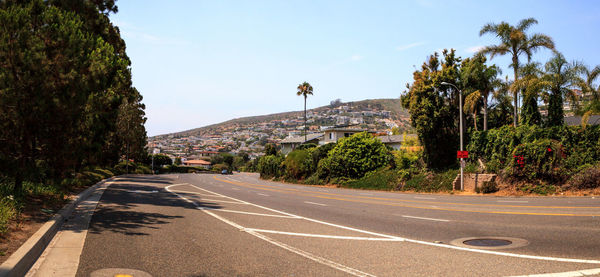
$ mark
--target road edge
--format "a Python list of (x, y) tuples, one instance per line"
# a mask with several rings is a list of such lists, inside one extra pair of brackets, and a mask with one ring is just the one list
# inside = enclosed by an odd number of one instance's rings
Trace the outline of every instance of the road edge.
[(0, 266), (0, 277), (24, 276), (50, 243), (64, 222), (74, 210), (79, 203), (90, 196), (94, 191), (107, 182), (111, 181), (117, 176), (114, 176), (103, 180), (88, 188), (76, 196), (74, 200), (64, 206), (61, 210), (45, 223), (20, 247), (3, 263)]

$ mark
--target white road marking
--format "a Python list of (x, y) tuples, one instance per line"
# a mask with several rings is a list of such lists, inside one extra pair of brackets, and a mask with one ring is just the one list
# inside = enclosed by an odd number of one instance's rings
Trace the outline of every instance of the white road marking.
[(373, 193), (358, 193), (361, 195), (373, 195)]
[(256, 193), (259, 195), (263, 196), (267, 196), (267, 197), (271, 195), (260, 193)]
[[(356, 276), (375, 276), (346, 266), (313, 254), (277, 241), (273, 239), (253, 231), (247, 230), (242, 226), (238, 224), (228, 220), (211, 212), (207, 210), (202, 211), (238, 229), (268, 242), (277, 246), (304, 257), (319, 263), (347, 273)], [(195, 202), (191, 201), (180, 195), (176, 193), (174, 194), (183, 199), (193, 204), (197, 207), (200, 207)], [(169, 192), (169, 187), (174, 186), (174, 184), (165, 188)]]
[(310, 237), (323, 238), (340, 239), (353, 240), (376, 241), (404, 241), (400, 239), (386, 238), (362, 237), (341, 236), (327, 235), (315, 234), (303, 233), (299, 233), (279, 231), (260, 229), (249, 228), (245, 228), (245, 230), (262, 233), (267, 233), (287, 235), (296, 236)]
[(223, 197), (221, 196), (212, 194), (208, 194), (196, 192), (185, 191), (177, 190), (171, 190), (171, 192), (184, 193), (189, 194), (193, 194), (202, 196), (213, 197)]
[(432, 218), (420, 217), (404, 215), (401, 215), (402, 217), (406, 218), (419, 219), (424, 220), (437, 221), (444, 222), (448, 222), (451, 220), (439, 219)]
[(434, 200), (437, 198), (429, 197), (422, 197), (416, 196), (413, 198), (418, 199), (430, 200)]
[(127, 192), (134, 193), (158, 193), (158, 190), (147, 191), (145, 190), (131, 190)]
[(588, 276), (600, 274), (600, 267), (595, 269), (581, 270), (577, 271), (563, 272), (557, 273), (537, 274), (531, 275), (511, 276), (514, 277), (571, 277)]
[(237, 202), (229, 201), (217, 199), (210, 199), (204, 198), (200, 200), (203, 202), (217, 202), (222, 203), (237, 204), (241, 204), (245, 205), (247, 203)]
[(241, 190), (238, 188), (233, 187), (233, 188), (230, 189), (237, 190)]
[(231, 210), (223, 209), (219, 209), (213, 208), (212, 210), (223, 212), (235, 213), (244, 214), (262, 216), (269, 217), (288, 218), (293, 219), (297, 219), (300, 217), (296, 217), (284, 215), (277, 215), (269, 214), (257, 213), (241, 211)]
[(530, 201), (526, 201), (510, 200), (499, 200), (496, 202), (507, 203), (527, 203)]
[[(564, 258), (540, 256), (519, 254), (489, 250), (475, 249), (450, 245), (417, 240), (368, 231), (346, 226), (336, 224), (300, 216), (285, 212), (276, 210), (227, 196), (223, 195), (223, 197), (242, 202), (246, 204), (287, 215), (297, 217), (309, 221), (339, 228), (382, 237), (396, 239), (399, 241), (405, 241), (425, 245), (450, 249), (486, 254), (501, 256), (521, 258), (537, 260), (577, 263), (594, 264), (600, 264), (600, 260), (590, 260), (580, 259)], [(195, 202), (189, 200), (175, 193), (179, 197), (186, 201), (198, 206)], [(191, 185), (201, 190), (220, 195), (222, 195), (217, 193)], [(185, 185), (183, 184), (175, 184), (166, 187), (165, 189), (170, 192), (169, 187), (180, 185)], [(233, 224), (238, 225), (232, 222)]]
[(311, 202), (307, 201), (304, 201), (304, 203), (316, 205), (323, 206), (327, 206), (329, 205), (319, 203)]

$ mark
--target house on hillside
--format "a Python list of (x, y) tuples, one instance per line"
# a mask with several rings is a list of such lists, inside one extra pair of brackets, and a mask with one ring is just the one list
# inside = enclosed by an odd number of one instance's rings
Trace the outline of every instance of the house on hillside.
[(376, 137), (381, 140), (383, 144), (390, 147), (395, 150), (400, 150), (404, 142), (405, 137), (406, 138), (415, 138), (418, 136), (415, 134), (409, 134), (405, 136), (403, 135), (392, 135), (380, 136)]
[[(582, 120), (582, 116), (566, 116), (565, 118), (564, 116), (564, 121), (565, 125), (572, 126), (576, 126), (581, 125)], [(588, 120), (586, 124), (593, 125), (599, 125), (600, 123), (600, 115), (591, 115)]]
[(345, 137), (349, 137), (357, 133), (363, 132), (367, 130), (361, 129), (356, 129), (344, 127), (335, 127), (337, 128), (332, 128), (324, 130), (324, 137), (322, 141), (320, 141), (320, 144), (325, 144), (329, 143), (336, 142), (341, 138)]
[(182, 164), (186, 166), (194, 166), (201, 167), (206, 169), (210, 169), (211, 167), (211, 162), (203, 160), (184, 160), (186, 161), (182, 161)]
[(310, 143), (319, 144), (324, 135), (323, 133), (316, 133), (312, 134), (307, 134), (306, 139), (306, 141), (304, 136), (292, 137), (290, 137), (286, 138), (279, 142), (281, 145), (281, 152), (285, 155), (286, 155), (295, 149), (300, 145), (306, 143)]

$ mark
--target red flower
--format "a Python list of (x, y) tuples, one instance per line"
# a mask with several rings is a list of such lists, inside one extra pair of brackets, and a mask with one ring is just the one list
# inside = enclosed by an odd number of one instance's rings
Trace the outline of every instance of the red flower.
[(552, 152), (552, 150), (550, 147), (548, 148), (547, 149), (548, 152)]

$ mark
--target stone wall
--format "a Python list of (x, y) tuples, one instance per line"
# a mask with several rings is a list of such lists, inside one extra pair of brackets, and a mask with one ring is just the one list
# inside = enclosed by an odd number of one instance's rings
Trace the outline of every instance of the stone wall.
[[(484, 182), (491, 181), (495, 181), (497, 174), (483, 174), (475, 173), (473, 174), (464, 174), (464, 191), (468, 191), (473, 192), (475, 191), (475, 187), (480, 187)], [(453, 182), (453, 190), (460, 190), (460, 175), (459, 173)]]

